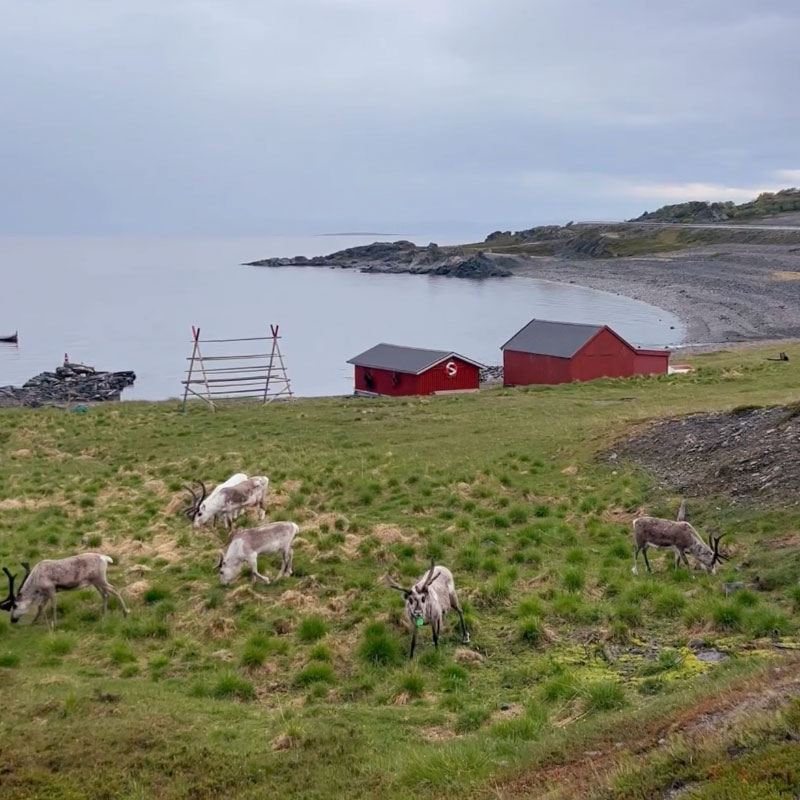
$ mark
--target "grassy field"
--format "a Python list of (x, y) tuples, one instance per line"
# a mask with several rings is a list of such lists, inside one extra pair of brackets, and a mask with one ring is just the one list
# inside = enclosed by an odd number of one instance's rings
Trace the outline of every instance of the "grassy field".
[[(691, 500), (692, 520), (702, 532), (727, 532), (731, 561), (715, 576), (671, 570), (672, 555), (653, 556), (654, 575), (631, 576), (630, 521), (638, 509), (673, 517), (681, 499), (632, 466), (597, 457), (641, 423), (687, 412), (798, 400), (798, 346), (788, 364), (767, 362), (759, 350), (696, 356), (694, 375), (393, 400), (331, 398), (267, 407), (240, 405), (212, 414), (197, 405), (183, 415), (176, 403), (107, 405), (81, 415), (59, 410), (0, 412), (0, 563), (10, 565), (94, 549), (116, 559), (108, 574), (132, 608), (124, 620), (114, 600), (105, 619), (94, 589), (60, 594), (58, 628), (0, 620), (0, 797), (10, 798), (336, 798), (521, 797), (660, 798), (684, 784), (687, 798), (796, 798), (800, 785), (800, 679), (793, 650), (800, 621), (800, 506), (765, 507), (708, 497)], [(237, 471), (271, 476), (270, 517), (300, 523), (293, 578), (254, 588), (245, 577), (225, 591), (213, 570), (223, 533), (192, 530), (181, 515), (183, 482), (199, 477), (214, 483)], [(453, 569), (473, 641), (461, 646), (455, 617), (449, 618), (438, 653), (426, 627), (414, 663), (407, 662), (401, 597), (382, 582), (386, 572), (407, 583), (422, 574), (431, 555)], [(726, 598), (720, 582), (757, 575), (767, 591), (746, 590)], [(720, 664), (700, 661), (695, 639), (728, 655)], [(263, 562), (260, 569), (273, 576), (279, 563)]]

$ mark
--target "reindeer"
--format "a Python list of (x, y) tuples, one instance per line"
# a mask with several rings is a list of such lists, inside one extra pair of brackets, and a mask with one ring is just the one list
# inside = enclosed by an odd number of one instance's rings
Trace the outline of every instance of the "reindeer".
[(220, 559), (217, 565), (221, 583), (227, 586), (236, 579), (245, 565), (249, 565), (253, 584), (258, 580), (270, 585), (270, 579), (258, 572), (257, 560), (259, 555), (282, 553), (282, 563), (276, 579), (291, 575), (293, 558), (292, 543), (299, 530), (299, 526), (294, 522), (283, 521), (271, 523), (261, 527), (239, 530), (231, 534), (225, 551), (220, 551)]
[(237, 515), (247, 508), (254, 507), (258, 509), (258, 518), (263, 519), (266, 515), (266, 505), (269, 480), (266, 476), (255, 476), (231, 486), (222, 487), (213, 497), (208, 497), (204, 484), (200, 483), (203, 490), (203, 495), (197, 499), (197, 509), (193, 514), (193, 525), (196, 529), (205, 524), (212, 523), (217, 517), (221, 517), (230, 533), (233, 526), (233, 521)]
[(220, 490), (227, 487), (235, 485), (249, 478), (245, 473), (237, 473), (215, 487), (210, 494), (207, 491), (205, 485), (201, 480), (197, 482), (201, 489), (202, 495), (196, 494), (193, 488), (187, 484), (183, 488), (191, 494), (192, 499), (190, 504), (181, 511), (192, 522), (199, 510), (201, 500), (204, 499), (208, 502), (213, 502)]
[(686, 519), (687, 514), (685, 501), (682, 501), (677, 521), (645, 516), (633, 520), (634, 548), (634, 564), (632, 573), (638, 575), (638, 555), (642, 551), (648, 572), (652, 572), (647, 556), (647, 549), (651, 546), (659, 548), (673, 548), (675, 552), (675, 570), (679, 567), (680, 559), (691, 569), (686, 553), (692, 555), (710, 575), (715, 572), (717, 563), (727, 560), (727, 556), (719, 552), (719, 543), (724, 533), (715, 538), (710, 535), (708, 543), (704, 542), (698, 533)]
[(387, 575), (387, 582), (390, 587), (403, 593), (405, 600), (405, 613), (412, 630), (412, 635), (409, 658), (413, 658), (416, 645), (417, 631), (426, 623), (431, 624), (434, 644), (437, 649), (441, 632), (442, 620), (447, 611), (454, 609), (459, 616), (463, 643), (469, 643), (470, 639), (465, 623), (462, 609), (455, 588), (453, 576), (450, 570), (443, 566), (436, 566), (432, 558), (430, 568), (420, 580), (409, 589), (397, 584)]
[(114, 562), (109, 556), (93, 553), (86, 553), (59, 560), (42, 560), (31, 571), (28, 564), (22, 563), (25, 573), (18, 594), (14, 595), (14, 581), (17, 575), (11, 575), (7, 568), (3, 567), (9, 583), (9, 594), (7, 599), (0, 604), (0, 608), (10, 612), (12, 624), (18, 622), (21, 617), (25, 615), (34, 601), (39, 601), (37, 613), (33, 621), (37, 622), (49, 602), (52, 606), (52, 625), (57, 622), (56, 591), (94, 586), (103, 598), (103, 614), (108, 610), (108, 594), (112, 594), (118, 601), (125, 616), (129, 613), (121, 594), (108, 582), (106, 576), (107, 565)]

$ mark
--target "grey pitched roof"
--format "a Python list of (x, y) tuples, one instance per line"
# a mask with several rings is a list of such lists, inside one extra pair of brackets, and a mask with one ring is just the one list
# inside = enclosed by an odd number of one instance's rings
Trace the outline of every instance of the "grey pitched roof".
[(501, 346), (501, 350), (511, 350), (535, 354), (566, 358), (570, 358), (606, 326), (533, 319), (504, 344)]
[(451, 351), (434, 350), (401, 346), (381, 343), (350, 359), (347, 363), (365, 367), (388, 370), (417, 375), (443, 361), (452, 357), (456, 357), (468, 363), (481, 367), (479, 363)]

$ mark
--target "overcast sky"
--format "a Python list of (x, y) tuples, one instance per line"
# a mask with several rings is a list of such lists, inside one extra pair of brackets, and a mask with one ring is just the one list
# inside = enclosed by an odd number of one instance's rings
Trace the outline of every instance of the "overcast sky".
[(747, 199), (762, 190), (800, 184), (800, 2), (796, 0), (493, 0), (0, 0), (0, 232), (25, 234), (98, 233), (256, 234), (364, 230), (408, 232), (508, 228), (581, 219), (620, 219), (681, 199)]

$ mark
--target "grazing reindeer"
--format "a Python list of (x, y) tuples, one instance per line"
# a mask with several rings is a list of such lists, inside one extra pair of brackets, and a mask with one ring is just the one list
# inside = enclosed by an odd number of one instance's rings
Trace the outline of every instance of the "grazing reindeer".
[(26, 573), (16, 596), (13, 587), (15, 575), (11, 575), (5, 567), (3, 569), (9, 581), (9, 597), (0, 606), (11, 613), (11, 623), (15, 623), (25, 615), (34, 601), (40, 601), (34, 623), (38, 620), (48, 603), (52, 605), (53, 626), (57, 621), (56, 591), (95, 586), (103, 600), (103, 613), (108, 609), (108, 594), (113, 595), (118, 601), (125, 616), (128, 610), (121, 595), (108, 581), (106, 577), (107, 565), (114, 562), (109, 556), (93, 553), (86, 553), (59, 560), (44, 560), (35, 565), (31, 571), (27, 564), (23, 564)]
[(192, 499), (189, 505), (182, 512), (192, 522), (199, 510), (200, 503), (204, 499), (208, 502), (212, 502), (221, 489), (237, 484), (248, 479), (247, 475), (243, 473), (236, 473), (222, 483), (216, 486), (209, 495), (206, 489), (205, 485), (202, 481), (198, 482), (202, 492), (202, 496), (198, 494), (188, 485), (184, 486), (185, 490), (191, 494)]
[(678, 521), (649, 517), (639, 517), (633, 521), (634, 545), (634, 565), (631, 572), (638, 575), (638, 555), (642, 551), (648, 572), (652, 572), (647, 556), (647, 547), (672, 548), (675, 552), (675, 567), (677, 570), (681, 558), (690, 569), (687, 553), (693, 556), (710, 575), (714, 573), (718, 562), (725, 561), (727, 557), (719, 552), (719, 543), (724, 534), (715, 538), (710, 536), (708, 544), (704, 541), (690, 523), (685, 521), (686, 511), (685, 503), (682, 503), (678, 516)]
[(430, 569), (420, 580), (409, 589), (399, 585), (387, 576), (388, 585), (404, 594), (406, 615), (412, 629), (412, 635), (409, 658), (413, 658), (416, 644), (417, 632), (426, 622), (432, 627), (434, 645), (437, 649), (443, 617), (451, 609), (455, 610), (459, 616), (463, 643), (469, 643), (470, 639), (465, 623), (462, 609), (456, 593), (453, 576), (448, 568), (441, 566), (436, 567), (432, 558)]
[(217, 517), (221, 517), (229, 531), (233, 528), (233, 521), (238, 514), (247, 508), (253, 507), (258, 509), (258, 518), (263, 519), (266, 515), (266, 507), (269, 479), (265, 476), (255, 476), (243, 481), (239, 482), (234, 485), (221, 488), (213, 498), (206, 495), (205, 486), (201, 483), (203, 494), (198, 500), (197, 509), (193, 517), (193, 526), (196, 528), (214, 521)]
[(220, 560), (217, 565), (221, 583), (227, 586), (236, 579), (245, 565), (249, 565), (253, 583), (258, 580), (270, 585), (270, 579), (258, 572), (257, 561), (259, 555), (282, 553), (282, 564), (276, 579), (292, 575), (292, 543), (300, 528), (296, 523), (284, 521), (271, 523), (262, 527), (239, 530), (231, 534), (225, 551), (220, 551)]

